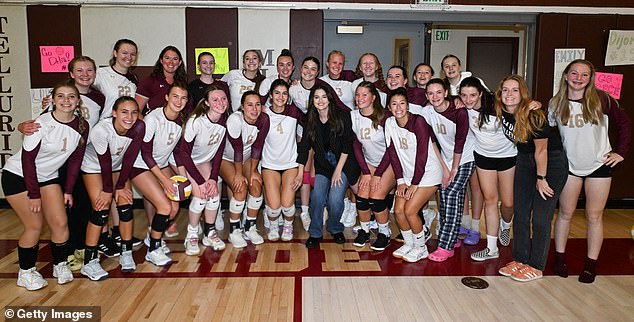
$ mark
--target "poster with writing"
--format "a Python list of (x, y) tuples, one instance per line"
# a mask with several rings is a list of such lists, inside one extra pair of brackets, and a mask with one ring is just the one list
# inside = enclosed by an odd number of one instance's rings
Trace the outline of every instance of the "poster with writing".
[(559, 88), (559, 84), (563, 71), (568, 64), (568, 63), (577, 59), (585, 59), (585, 48), (577, 48), (573, 49), (567, 48), (562, 48), (560, 49), (555, 49), (554, 55), (554, 67), (553, 90), (553, 96), (558, 92)]
[(195, 48), (195, 57), (196, 71), (196, 75), (200, 75), (201, 73), (197, 63), (198, 61), (198, 56), (203, 52), (209, 52), (214, 55), (215, 61), (215, 69), (213, 74), (226, 74), (229, 70), (229, 65), (228, 48)]
[(595, 74), (595, 85), (596, 87), (609, 93), (616, 99), (620, 99), (620, 95), (622, 86), (623, 78), (622, 74), (609, 73), (597, 72)]
[[(35, 89), (30, 89), (31, 99), (31, 119), (35, 119), (43, 112), (45, 108), (43, 108), (42, 104), (42, 100), (46, 97), (51, 95), (52, 88), (37, 88)], [(53, 105), (49, 103), (47, 108)]]
[(626, 65), (634, 64), (634, 30), (610, 30), (605, 59), (605, 66)]
[(41, 66), (42, 73), (68, 72), (68, 64), (74, 57), (74, 46), (39, 46), (40, 50)]

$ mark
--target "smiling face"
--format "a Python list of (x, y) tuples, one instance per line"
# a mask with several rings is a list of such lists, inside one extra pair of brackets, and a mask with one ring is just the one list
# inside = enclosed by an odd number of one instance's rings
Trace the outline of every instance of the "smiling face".
[(433, 75), (432, 71), (430, 67), (425, 65), (422, 65), (417, 68), (414, 76), (414, 80), (419, 87), (425, 87), (427, 83), (431, 80)]
[(376, 98), (367, 87), (360, 86), (356, 88), (355, 97), (355, 102), (357, 106), (358, 109), (362, 110), (367, 109), (371, 109), (373, 105), (373, 103)]
[(568, 86), (568, 91), (581, 91), (585, 90), (591, 79), (592, 73), (590, 67), (581, 63), (577, 63), (570, 66), (568, 73), (565, 76)]
[(66, 113), (73, 113), (75, 109), (79, 104), (80, 97), (78, 91), (73, 87), (67, 86), (63, 86), (56, 89), (55, 93), (53, 93), (53, 102), (56, 110)]
[(386, 81), (387, 87), (391, 90), (393, 90), (400, 87), (406, 87), (407, 83), (407, 79), (400, 68), (392, 68), (388, 70), (387, 79), (387, 83)]
[(178, 113), (186, 106), (188, 99), (188, 92), (180, 87), (172, 87), (168, 93), (165, 97), (167, 104), (167, 108), (171, 110), (176, 113)]
[(285, 85), (280, 85), (276, 87), (271, 91), (271, 99), (273, 107), (275, 107), (280, 108), (285, 106), (288, 101), (289, 94), (288, 89)]
[(407, 116), (408, 112), (408, 104), (407, 99), (405, 96), (401, 95), (394, 95), (390, 98), (389, 107), (391, 112), (395, 117), (397, 120), (402, 119)]
[(366, 78), (375, 77), (378, 68), (378, 64), (375, 59), (374, 56), (370, 55), (366, 55), (362, 57), (360, 61), (361, 65), (361, 70), (363, 74), (364, 78)]
[(520, 85), (516, 80), (509, 79), (505, 81), (502, 85), (501, 94), (502, 103), (506, 106), (509, 111), (514, 110), (519, 104), (521, 100)]
[(291, 57), (285, 56), (280, 56), (277, 61), (277, 69), (279, 77), (280, 77), (284, 79), (289, 79), (293, 73), (294, 67), (293, 61)]
[(243, 66), (246, 71), (255, 72), (260, 68), (261, 62), (258, 54), (254, 51), (248, 51), (244, 53), (243, 62)]
[(112, 51), (115, 58), (115, 64), (123, 68), (127, 69), (131, 67), (135, 63), (137, 55), (137, 48), (130, 44), (125, 43), (120, 46), (118, 50)]
[(307, 81), (311, 81), (315, 80), (317, 76), (319, 71), (319, 67), (317, 65), (314, 61), (309, 60), (307, 61), (306, 61), (302, 64), (301, 75), (302, 80)]
[(433, 83), (435, 84), (431, 84), (427, 85), (426, 90), (426, 94), (429, 101), (432, 106), (436, 107), (440, 107), (445, 101), (445, 97), (447, 96), (447, 92), (442, 85)]
[(331, 78), (334, 79), (339, 79), (340, 76), (342, 71), (343, 71), (345, 60), (343, 56), (339, 54), (334, 54), (329, 57), (329, 58), (327, 62), (328, 73)]
[(449, 79), (455, 79), (460, 77), (461, 66), (460, 63), (457, 58), (453, 57), (446, 57), (442, 63), (442, 67), (445, 74)]
[(481, 105), (481, 101), (482, 93), (480, 93), (476, 87), (465, 86), (460, 89), (460, 98), (467, 108), (472, 109), (479, 109)]
[(328, 97), (326, 93), (323, 89), (316, 89), (314, 93), (313, 99), (313, 103), (315, 107), (318, 111), (323, 111), (327, 110), (329, 106), (329, 102)]
[(130, 129), (138, 119), (138, 106), (134, 100), (125, 100), (117, 104), (113, 109), (112, 114), (114, 121), (115, 128), (119, 132), (125, 132)]
[(209, 112), (220, 115), (224, 113), (227, 109), (228, 105), (228, 99), (225, 92), (221, 90), (213, 90), (208, 93), (205, 103), (209, 108)]
[(246, 122), (250, 124), (254, 124), (262, 112), (261, 103), (259, 95), (249, 95), (246, 96), (242, 105), (243, 115)]
[(215, 60), (213, 56), (209, 55), (202, 55), (200, 56), (199, 57), (199, 63), (198, 63), (201, 74), (208, 75), (212, 75), (215, 69)]
[(70, 76), (75, 80), (75, 84), (82, 87), (88, 87), (92, 86), (94, 82), (96, 77), (96, 73), (95, 66), (89, 61), (78, 61), (74, 64), (73, 68), (70, 72)]
[(167, 50), (164, 54), (160, 59), (160, 62), (163, 68), (163, 72), (170, 74), (174, 74), (178, 68), (182, 63), (180, 57), (175, 51), (171, 50)]

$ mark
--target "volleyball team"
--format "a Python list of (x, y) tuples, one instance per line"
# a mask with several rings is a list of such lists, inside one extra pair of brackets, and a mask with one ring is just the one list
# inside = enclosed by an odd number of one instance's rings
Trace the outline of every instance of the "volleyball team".
[[(353, 245), (383, 252), (395, 240), (401, 243), (391, 254), (411, 264), (424, 259), (446, 262), (462, 244), (475, 245), (484, 237), (486, 246), (470, 255), (475, 262), (499, 258), (499, 246), (509, 246), (513, 229), (512, 261), (498, 270), (500, 274), (523, 282), (542, 278), (548, 256), (554, 210), (560, 206), (554, 227), (555, 247), (554, 273), (567, 278), (566, 247), (570, 224), (582, 188), (585, 192), (588, 252), (579, 282), (593, 283), (603, 237), (602, 215), (610, 191), (612, 168), (622, 161), (631, 142), (631, 121), (613, 97), (595, 87), (595, 68), (588, 60), (575, 60), (564, 69), (558, 93), (544, 105), (531, 99), (525, 79), (515, 74), (504, 78), (492, 91), (480, 79), (462, 70), (459, 58), (450, 54), (441, 59), (442, 78), (434, 78), (434, 69), (428, 64), (417, 64), (410, 78), (403, 66), (390, 66), (385, 76), (377, 56), (369, 52), (360, 56), (355, 71), (344, 70), (345, 54), (335, 50), (328, 55), (323, 77), (320, 60), (306, 56), (298, 67), (300, 79), (292, 79), (296, 61), (287, 49), (277, 59), (277, 74), (266, 77), (261, 73), (261, 52), (248, 49), (242, 57), (242, 68), (214, 79), (215, 58), (210, 52), (201, 53), (196, 60), (202, 75), (189, 83), (180, 51), (171, 45), (162, 50), (150, 76), (140, 81), (132, 72), (138, 49), (133, 41), (121, 38), (115, 45), (109, 66), (98, 68), (90, 57), (78, 56), (69, 63), (70, 79), (53, 87), (49, 106), (36, 120), (24, 121), (18, 128), (24, 135), (23, 148), (8, 160), (1, 175), (4, 194), (25, 228), (18, 242), (19, 266), (18, 285), (34, 291), (48, 284), (36, 268), (41, 230), (45, 221), (50, 227), (53, 274), (60, 285), (73, 281), (73, 270), (95, 281), (109, 277), (100, 264), (100, 254), (119, 258), (121, 272), (135, 272), (136, 265), (132, 253), (143, 242), (147, 245), (146, 261), (160, 267), (171, 264), (170, 250), (162, 239), (180, 234), (174, 222), (180, 205), (166, 196), (176, 193), (172, 175), (186, 176), (192, 184), (184, 246), (187, 255), (200, 255), (203, 245), (222, 252), (226, 244), (218, 235), (228, 221), (230, 242), (235, 249), (274, 240), (291, 241), (296, 213), (309, 235), (305, 246), (317, 248), (326, 230), (339, 245), (345, 243), (344, 228), (358, 224)], [(132, 186), (142, 195), (149, 226), (144, 241), (133, 237)], [(427, 246), (435, 213), (427, 204), (436, 197), (438, 246), (430, 252)], [(608, 124), (617, 129), (618, 140), (613, 147), (608, 137)], [(255, 225), (264, 203), (262, 214), (266, 231), (261, 234)], [(227, 190), (228, 210), (219, 208), (223, 187)], [(391, 236), (390, 211), (396, 221), (399, 236)], [(480, 236), (480, 217), (484, 209), (486, 236)], [(296, 212), (296, 193), (300, 191), (301, 209)]]

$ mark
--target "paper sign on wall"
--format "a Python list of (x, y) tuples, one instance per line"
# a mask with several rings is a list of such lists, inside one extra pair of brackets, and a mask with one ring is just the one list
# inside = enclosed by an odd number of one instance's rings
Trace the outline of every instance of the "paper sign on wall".
[(605, 60), (605, 66), (624, 65), (629, 65), (634, 64), (634, 31), (630, 30), (610, 30)]
[(74, 57), (74, 46), (40, 46), (41, 69), (43, 73), (68, 72), (68, 64)]
[(585, 48), (578, 48), (574, 49), (564, 48), (562, 49), (555, 49), (554, 64), (553, 92), (553, 97), (558, 92), (559, 88), (559, 84), (563, 71), (569, 63), (577, 59), (585, 59)]
[(197, 63), (200, 53), (205, 52), (210, 52), (214, 56), (215, 60), (215, 69), (213, 74), (226, 74), (229, 70), (229, 65), (228, 48), (196, 48), (195, 51), (196, 75), (200, 75), (201, 73)]
[(595, 85), (596, 87), (609, 93), (615, 98), (620, 100), (620, 95), (622, 86), (623, 76), (622, 74), (607, 73), (599, 72), (595, 72)]

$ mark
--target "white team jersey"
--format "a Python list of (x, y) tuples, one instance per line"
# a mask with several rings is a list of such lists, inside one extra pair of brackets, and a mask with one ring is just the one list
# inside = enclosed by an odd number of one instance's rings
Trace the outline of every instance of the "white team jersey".
[[(353, 98), (356, 91), (356, 90), (360, 83), (364, 81), (364, 79), (363, 78), (359, 78), (352, 82), (352, 88)], [(377, 88), (378, 93), (379, 93), (381, 104), (384, 107), (386, 107), (387, 94), (381, 91)]]
[(517, 149), (514, 143), (506, 138), (503, 132), (501, 124), (495, 115), (489, 115), (488, 122), (482, 124), (481, 129), (478, 125), (479, 112), (472, 109), (468, 109), (469, 119), (469, 126), (474, 135), (475, 141), (474, 151), (483, 156), (491, 158), (503, 158), (512, 157), (517, 155)]
[(80, 133), (69, 125), (57, 121), (53, 116), (51, 112), (40, 115), (35, 121), (41, 125), (39, 130), (30, 135), (24, 137), (21, 149), (7, 160), (3, 169), (18, 175), (24, 178), (22, 163), (22, 148), (26, 151), (32, 151), (40, 144), (35, 161), (38, 182), (43, 182), (58, 178), (58, 171), (64, 164), (77, 147), (81, 138)]
[[(163, 107), (152, 110), (144, 119), (146, 127), (145, 135), (143, 140), (144, 144), (153, 140), (152, 156), (159, 168), (163, 168), (167, 166), (171, 155), (177, 143), (181, 136), (182, 127), (174, 121), (168, 119), (165, 115)], [(150, 169), (143, 159), (141, 152), (135, 160), (134, 167), (144, 169)]]
[(194, 164), (202, 164), (213, 159), (220, 147), (226, 132), (226, 129), (224, 125), (212, 122), (207, 115), (203, 115), (196, 118), (190, 117), (185, 127), (184, 139), (188, 142), (193, 142), (192, 153), (191, 157)]
[(80, 109), (84, 118), (88, 123), (91, 129), (99, 122), (102, 108), (103, 107), (96, 102), (88, 95), (81, 94), (81, 104)]
[(289, 95), (292, 103), (296, 106), (306, 115), (308, 109), (309, 103), (310, 89), (306, 89), (299, 81), (297, 85), (292, 85), (289, 89)]
[(552, 112), (554, 108), (550, 107), (548, 117), (551, 126), (557, 126), (562, 139), (562, 143), (567, 155), (569, 166), (569, 171), (578, 176), (587, 176), (602, 166), (606, 154), (613, 150), (609, 141), (608, 130), (609, 119), (607, 114), (602, 114), (603, 120), (597, 125), (584, 122), (582, 111), (582, 104), (578, 102), (570, 101), (570, 116), (568, 124), (562, 124), (558, 117)]
[[(417, 138), (415, 133), (399, 126), (396, 121), (395, 117), (391, 116), (386, 120), (385, 129), (386, 145), (394, 144), (395, 149), (399, 159), (403, 172), (403, 178), (397, 180), (398, 184), (405, 183), (410, 186), (414, 175), (415, 167), (417, 167)], [(442, 171), (440, 162), (433, 149), (433, 143), (430, 138), (428, 141), (428, 152), (423, 177), (417, 186), (434, 186), (440, 184), (442, 180)]]
[[(472, 75), (472, 73), (468, 71), (463, 71), (465, 72), (461, 72), (460, 80), (459, 81), (456, 85), (450, 84), (450, 89), (449, 94), (453, 96), (460, 96), (459, 89), (460, 84), (465, 78), (473, 76)], [(480, 82), (485, 89), (485, 90), (490, 91), (482, 79), (478, 78)]]
[(423, 107), (420, 105), (412, 103), (408, 103), (408, 111), (411, 113), (416, 114), (422, 116), (424, 116), (424, 107)]
[(329, 77), (329, 75), (325, 75), (319, 78), (324, 81), (330, 85), (334, 90), (342, 102), (351, 109), (357, 109), (354, 101), (355, 92), (353, 90), (352, 83), (346, 80), (334, 80)]
[(297, 151), (296, 132), (298, 123), (297, 119), (289, 115), (275, 113), (270, 108), (264, 112), (269, 116), (270, 128), (264, 142), (261, 161), (261, 167), (273, 170), (285, 170), (299, 166), (296, 160), (298, 155)]
[(121, 171), (124, 153), (133, 139), (123, 135), (119, 135), (116, 131), (113, 124), (114, 118), (108, 118), (100, 121), (90, 132), (90, 143), (86, 148), (84, 159), (82, 163), (81, 170), (86, 173), (101, 173), (101, 169), (98, 157), (98, 154), (102, 155), (109, 150), (110, 155), (112, 162), (112, 172)]
[[(441, 155), (446, 165), (451, 169), (453, 164), (454, 150), (457, 132), (457, 126), (455, 122), (447, 118), (443, 115), (435, 111), (434, 107), (430, 105), (423, 108), (423, 113), (422, 115), (431, 127), (436, 137), (438, 143), (441, 149)], [(461, 156), (459, 165), (474, 161), (474, 154), (473, 154), (475, 142), (474, 136), (470, 129), (467, 129), (468, 131)]]
[(137, 89), (137, 85), (125, 76), (115, 71), (112, 67), (108, 66), (109, 67), (102, 67), (97, 70), (95, 82), (93, 86), (96, 88), (105, 96), (106, 100), (100, 119), (105, 119), (111, 116), (114, 103), (120, 96), (127, 96), (134, 97)]
[(358, 109), (351, 112), (352, 129), (361, 144), (366, 163), (371, 165), (376, 168), (379, 164), (386, 152), (386, 141), (383, 127), (380, 125), (375, 129), (370, 118), (362, 115)]
[(234, 162), (234, 148), (230, 142), (230, 138), (237, 138), (241, 136), (243, 147), (243, 161), (245, 161), (251, 157), (251, 147), (255, 141), (259, 131), (257, 127), (246, 122), (241, 111), (236, 111), (228, 117), (226, 126), (228, 131), (227, 140), (223, 156), (223, 160)]
[(238, 110), (241, 104), (241, 100), (243, 93), (254, 89), (256, 84), (244, 76), (242, 70), (238, 69), (230, 71), (220, 79), (228, 84), (230, 91), (232, 107), (232, 111), (234, 112)]

